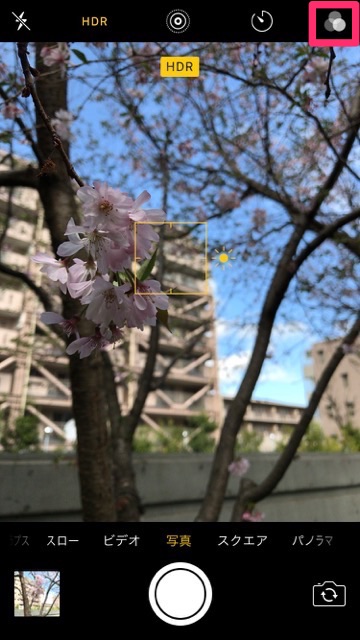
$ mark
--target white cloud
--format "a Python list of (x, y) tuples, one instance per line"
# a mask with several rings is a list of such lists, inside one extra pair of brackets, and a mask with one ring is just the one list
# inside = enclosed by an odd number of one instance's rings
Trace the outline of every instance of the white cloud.
[(241, 380), (242, 375), (248, 364), (251, 355), (250, 351), (245, 351), (238, 354), (233, 354), (219, 359), (219, 380), (222, 394), (227, 395), (232, 395), (236, 392)]
[[(219, 359), (219, 382), (222, 395), (230, 396), (234, 395), (237, 391), (245, 371), (249, 363), (251, 355), (251, 351), (250, 350), (230, 355)], [(303, 382), (298, 370), (294, 370), (290, 363), (286, 366), (266, 360), (259, 378), (258, 384), (263, 385), (267, 383), (278, 383), (280, 388), (283, 385), (298, 383)]]
[[(268, 350), (272, 357), (266, 358), (258, 381), (262, 394), (269, 388), (270, 395), (274, 395), (274, 388), (278, 394), (280, 389), (285, 390), (288, 386), (297, 387), (303, 394), (302, 358), (309, 336), (309, 331), (304, 323), (293, 321), (279, 322), (274, 329), (272, 343)], [(238, 322), (220, 316), (216, 322), (216, 331), (219, 344), (219, 380), (221, 393), (228, 396), (234, 395), (237, 391), (250, 360), (254, 338), (257, 329), (256, 325), (248, 323), (242, 325)]]
[[(257, 330), (257, 325), (250, 323), (242, 323), (236, 320), (231, 320), (220, 316), (216, 321), (216, 334), (218, 339), (221, 339), (229, 337), (246, 340), (252, 339), (256, 336)], [(289, 322), (283, 322), (275, 325), (272, 334), (272, 339), (278, 343), (290, 337), (300, 337), (305, 334), (309, 335), (309, 328), (302, 322), (291, 321)]]
[(226, 378), (232, 377), (234, 374), (245, 369), (249, 362), (250, 356), (250, 351), (245, 351), (238, 354), (233, 354), (219, 359), (219, 372), (221, 377)]
[(218, 284), (214, 278), (210, 277), (208, 279), (208, 285), (211, 292), (215, 299), (216, 297), (217, 299), (218, 290), (219, 292)]
[(309, 329), (303, 322), (289, 321), (291, 322), (280, 323), (276, 324), (273, 330), (273, 337), (287, 338), (288, 336), (301, 335), (305, 333), (309, 333)]
[(263, 371), (260, 376), (259, 381), (260, 383), (267, 382), (283, 382), (290, 383), (295, 382), (296, 379), (291, 368), (287, 368), (279, 364), (266, 362), (263, 368)]
[(249, 324), (244, 324), (237, 320), (232, 320), (221, 317), (216, 319), (216, 333), (218, 340), (230, 337), (237, 339), (246, 339), (253, 338), (256, 333), (256, 326)]

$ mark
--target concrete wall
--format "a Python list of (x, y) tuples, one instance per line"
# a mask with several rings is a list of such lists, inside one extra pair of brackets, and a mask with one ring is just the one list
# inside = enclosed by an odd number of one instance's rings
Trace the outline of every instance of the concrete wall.
[[(257, 507), (266, 514), (266, 521), (360, 521), (360, 454), (301, 454), (293, 463), (274, 494)], [(48, 454), (0, 454), (0, 520), (7, 521), (53, 520), (58, 521), (81, 521), (80, 499), (75, 458), (69, 455), (60, 458), (52, 457)], [(192, 521), (195, 517), (207, 483), (212, 456), (200, 454), (176, 454), (168, 455), (135, 455), (135, 464), (141, 498), (145, 508), (144, 521)], [(259, 482), (273, 466), (278, 454), (254, 454), (247, 456), (252, 465), (247, 476)], [(238, 488), (238, 479), (231, 478), (221, 520), (228, 521), (231, 512), (232, 499)]]

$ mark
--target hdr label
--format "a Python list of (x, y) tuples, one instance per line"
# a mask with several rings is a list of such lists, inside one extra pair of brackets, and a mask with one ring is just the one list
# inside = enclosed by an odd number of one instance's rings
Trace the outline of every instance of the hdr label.
[(101, 26), (99, 27), (107, 26), (107, 22), (108, 18), (106, 17), (101, 17), (92, 16), (88, 17), (82, 17), (82, 26), (89, 27), (94, 27)]
[(200, 57), (182, 57), (170, 56), (168, 57), (164, 56), (160, 58), (160, 73), (161, 77), (198, 77), (200, 74)]

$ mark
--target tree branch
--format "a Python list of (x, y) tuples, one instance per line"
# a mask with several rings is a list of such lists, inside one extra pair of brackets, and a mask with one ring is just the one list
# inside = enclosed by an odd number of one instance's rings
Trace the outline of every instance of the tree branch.
[(297, 270), (314, 251), (317, 248), (327, 239), (333, 237), (340, 228), (360, 217), (360, 208), (359, 208), (340, 218), (328, 225), (324, 225), (322, 229), (314, 239), (306, 245), (306, 246), (297, 256), (293, 263)]
[(330, 173), (324, 183), (323, 187), (319, 189), (317, 194), (314, 198), (308, 215), (313, 218), (314, 218), (320, 207), (329, 194), (330, 192), (337, 182), (344, 168), (347, 167), (347, 161), (358, 133), (360, 126), (360, 87), (355, 96), (352, 110), (350, 116), (351, 125), (345, 140), (340, 151), (337, 154), (337, 159)]
[(18, 187), (26, 187), (36, 189), (38, 189), (39, 183), (38, 171), (30, 165), (24, 168), (23, 168), (6, 171), (0, 171), (0, 186), (5, 187), (11, 188)]
[[(43, 157), (36, 142), (33, 137), (30, 129), (26, 126), (24, 122), (20, 116), (16, 116), (14, 119), (30, 145), (34, 154), (40, 165), (42, 165), (44, 161)], [(4, 99), (7, 103), (11, 99), (0, 85), (0, 97)]]
[(324, 83), (326, 88), (325, 93), (325, 98), (327, 101), (331, 94), (331, 88), (330, 84), (331, 74), (333, 62), (335, 60), (336, 56), (335, 52), (333, 47), (330, 47), (330, 54), (328, 67), (325, 81)]
[(47, 311), (53, 311), (53, 306), (51, 300), (49, 296), (43, 288), (35, 284), (33, 280), (26, 274), (22, 272), (17, 271), (6, 265), (0, 262), (0, 272), (20, 280), (28, 286), (30, 290), (34, 292)]
[(66, 167), (69, 177), (75, 180), (80, 187), (84, 186), (84, 182), (80, 178), (66, 153), (61, 140), (55, 129), (51, 124), (51, 120), (47, 114), (39, 98), (35, 89), (33, 76), (31, 72), (30, 65), (28, 59), (28, 54), (27, 47), (28, 43), (24, 42), (18, 42), (17, 44), (19, 57), (24, 75), (26, 88), (27, 88), (36, 108), (51, 136), (52, 136), (54, 147), (58, 149), (61, 156)]
[(352, 345), (360, 333), (360, 315), (358, 315), (353, 325), (345, 337), (336, 349), (322, 373), (312, 394), (308, 405), (305, 409), (299, 422), (295, 428), (284, 450), (266, 479), (257, 486), (245, 490), (241, 487), (233, 510), (232, 521), (240, 521), (247, 504), (259, 502), (269, 495), (276, 487), (284, 475), (290, 465), (304, 435), (317, 408), (322, 396), (336, 369), (344, 357), (346, 352), (346, 346)]

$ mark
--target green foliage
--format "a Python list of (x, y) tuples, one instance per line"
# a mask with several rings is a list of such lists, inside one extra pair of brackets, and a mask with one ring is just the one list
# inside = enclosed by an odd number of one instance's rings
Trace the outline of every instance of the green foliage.
[(309, 426), (306, 433), (303, 438), (299, 448), (299, 452), (338, 452), (342, 450), (341, 444), (337, 438), (333, 436), (326, 436), (318, 423), (312, 422)]
[(342, 443), (341, 441), (342, 447), (342, 451), (349, 453), (356, 452), (360, 452), (360, 429), (354, 427), (349, 423), (341, 427)]
[(164, 326), (171, 333), (172, 333), (171, 329), (169, 325), (169, 316), (168, 311), (166, 308), (165, 310), (161, 309), (157, 309), (157, 314), (156, 319), (157, 317), (157, 322)]
[(162, 424), (162, 433), (156, 432), (152, 429), (143, 425), (138, 428), (135, 436), (133, 448), (135, 452), (142, 453), (187, 453), (209, 453), (214, 451), (215, 443), (213, 432), (217, 429), (217, 425), (205, 415), (199, 415), (188, 419), (181, 425), (176, 425), (172, 420)]
[(2, 435), (0, 441), (5, 451), (12, 452), (17, 452), (27, 450), (36, 450), (39, 448), (38, 419), (32, 415), (26, 415), (16, 419), (15, 425), (15, 429), (10, 429), (9, 426), (2, 423), (1, 427)]
[(134, 439), (133, 448), (134, 452), (139, 453), (148, 453), (152, 452), (153, 448), (153, 446), (149, 438), (145, 435), (139, 435), (137, 434)]
[(72, 48), (72, 53), (74, 53), (80, 61), (87, 65), (88, 61), (85, 54), (82, 51), (75, 49)]
[(192, 451), (196, 453), (210, 453), (214, 451), (215, 445), (215, 440), (212, 434), (217, 428), (216, 423), (203, 414), (199, 415), (200, 416), (193, 417), (188, 420), (188, 425), (192, 430), (196, 430), (196, 433), (190, 438), (189, 443)]
[[(334, 453), (338, 452), (351, 453), (360, 452), (360, 430), (354, 427), (350, 424), (346, 424), (340, 428), (341, 436), (326, 436), (318, 423), (312, 422), (309, 426), (306, 433), (303, 438), (298, 451), (301, 452), (327, 452)], [(286, 434), (282, 443), (277, 447), (280, 452), (285, 448), (286, 443), (292, 432), (292, 428), (288, 428)]]
[(141, 281), (145, 281), (150, 276), (153, 269), (155, 265), (157, 254), (157, 249), (156, 249), (151, 257), (142, 264), (137, 273), (137, 279)]
[(163, 434), (158, 434), (159, 451), (163, 453), (179, 453), (188, 451), (186, 444), (186, 431), (183, 427), (175, 426), (166, 427), (166, 432)]
[(245, 428), (243, 428), (237, 438), (236, 447), (235, 452), (248, 453), (255, 452), (259, 451), (260, 446), (262, 442), (263, 438), (262, 434), (256, 431), (250, 431)]

